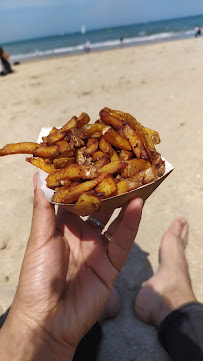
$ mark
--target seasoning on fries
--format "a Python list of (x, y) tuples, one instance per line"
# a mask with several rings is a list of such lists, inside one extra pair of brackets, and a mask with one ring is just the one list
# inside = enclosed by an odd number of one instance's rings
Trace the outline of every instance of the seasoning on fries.
[(156, 150), (155, 145), (160, 143), (160, 138), (158, 132), (144, 127), (130, 114), (108, 108), (104, 108), (99, 112), (100, 118), (93, 124), (89, 124), (90, 118), (86, 113), (82, 113), (79, 117), (73, 116), (64, 126), (59, 129), (54, 127), (41, 143), (25, 142), (5, 145), (0, 151), (0, 156), (15, 154), (32, 154), (33, 156), (25, 159), (30, 163), (41, 169), (47, 173), (46, 183), (48, 188), (53, 189), (55, 192), (52, 198), (52, 202), (63, 204), (73, 204), (76, 211), (83, 215), (88, 215), (101, 209), (101, 200), (123, 194), (149, 183), (153, 182), (164, 174), (165, 170), (165, 164), (160, 155)]

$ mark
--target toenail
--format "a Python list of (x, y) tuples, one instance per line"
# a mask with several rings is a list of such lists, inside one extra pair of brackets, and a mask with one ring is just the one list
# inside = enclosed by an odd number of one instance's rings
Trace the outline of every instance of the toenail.
[(179, 219), (182, 224), (184, 225), (188, 222), (183, 218), (181, 218)]

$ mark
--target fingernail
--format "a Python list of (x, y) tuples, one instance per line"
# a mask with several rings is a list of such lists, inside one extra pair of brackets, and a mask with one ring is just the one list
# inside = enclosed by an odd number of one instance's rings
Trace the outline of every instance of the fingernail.
[(37, 187), (38, 185), (38, 173), (36, 172), (33, 177), (33, 181), (34, 191)]

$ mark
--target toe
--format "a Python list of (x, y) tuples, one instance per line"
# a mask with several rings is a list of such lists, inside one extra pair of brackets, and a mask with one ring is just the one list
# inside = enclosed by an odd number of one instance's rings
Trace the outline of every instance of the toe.
[(168, 247), (170, 242), (174, 240), (175, 240), (179, 242), (181, 241), (181, 245), (185, 248), (187, 244), (188, 238), (188, 224), (185, 218), (181, 217), (175, 219), (169, 228), (165, 233), (162, 238), (160, 251), (162, 252), (162, 248)]
[(175, 237), (182, 238), (182, 233), (183, 229), (188, 228), (188, 225), (186, 219), (182, 217), (178, 217), (180, 218), (176, 218), (170, 227), (168, 231), (172, 233)]
[(149, 300), (149, 294), (150, 292), (148, 287), (143, 285), (143, 287), (138, 294), (135, 301), (135, 311), (138, 318), (142, 321), (146, 323), (149, 322), (150, 313), (149, 306), (149, 302), (146, 300)]
[(183, 248), (185, 249), (186, 245), (187, 247), (188, 239), (188, 234), (189, 228), (188, 223), (185, 218), (182, 217), (176, 218), (170, 227), (167, 233), (170, 234), (175, 238), (181, 240)]

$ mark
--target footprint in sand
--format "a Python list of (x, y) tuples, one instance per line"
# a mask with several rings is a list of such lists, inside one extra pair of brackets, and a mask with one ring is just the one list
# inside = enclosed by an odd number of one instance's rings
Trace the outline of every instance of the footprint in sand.
[(0, 239), (0, 251), (6, 249), (8, 245), (9, 242), (8, 239)]

